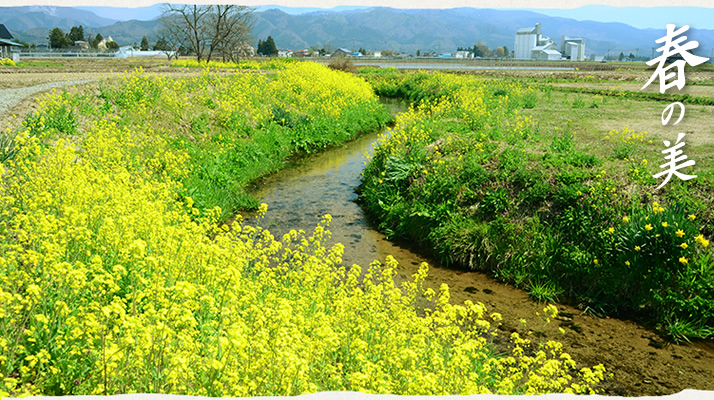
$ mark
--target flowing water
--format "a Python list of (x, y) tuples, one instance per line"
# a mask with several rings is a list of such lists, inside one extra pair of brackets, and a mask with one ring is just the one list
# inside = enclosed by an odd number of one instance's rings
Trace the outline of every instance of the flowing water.
[(373, 133), (361, 137), (342, 147), (338, 147), (323, 153), (303, 158), (293, 167), (274, 174), (261, 182), (253, 194), (262, 201), (269, 205), (268, 213), (260, 223), (262, 227), (269, 230), (278, 238), (291, 229), (301, 229), (310, 234), (323, 215), (330, 214), (332, 218), (329, 228), (332, 234), (326, 244), (328, 248), (335, 243), (341, 243), (346, 247), (343, 261), (345, 265), (357, 264), (361, 266), (367, 266), (375, 259), (383, 261), (387, 255), (392, 255), (403, 265), (417, 265), (426, 260), (412, 252), (389, 241), (380, 233), (371, 227), (361, 209), (355, 201), (358, 197), (354, 190), (360, 183), (361, 174), (365, 161), (364, 155), (373, 150), (380, 133)]
[[(553, 339), (562, 342), (565, 350), (582, 366), (602, 363), (616, 376), (604, 386), (606, 394), (635, 396), (669, 394), (688, 388), (714, 390), (714, 347), (710, 341), (684, 346), (667, 343), (651, 331), (632, 322), (592, 316), (575, 307), (561, 304), (557, 306), (563, 317), (543, 328), (535, 312), (542, 312), (544, 304), (534, 303), (524, 291), (496, 281), (482, 273), (444, 268), (412, 250), (389, 241), (369, 224), (356, 201), (357, 195), (353, 190), (359, 185), (366, 153), (373, 149), (379, 134), (373, 133), (359, 138), (341, 147), (303, 158), (295, 165), (266, 178), (258, 184), (253, 194), (269, 206), (266, 216), (259, 224), (279, 238), (290, 229), (302, 229), (309, 234), (326, 213), (333, 216), (329, 229), (332, 234), (325, 247), (339, 242), (345, 246), (343, 261), (345, 265), (357, 264), (366, 268), (374, 259), (382, 261), (390, 254), (399, 262), (396, 280), (402, 280), (414, 273), (422, 262), (428, 262), (430, 266), (426, 286), (437, 289), (442, 282), (449, 285), (452, 303), (461, 303), (466, 300), (484, 303), (490, 311), (503, 314), (502, 336), (506, 337), (513, 331), (522, 329), (518, 321), (523, 318), (531, 322), (528, 328), (537, 331), (542, 340)], [(560, 334), (558, 327), (565, 328), (566, 334)], [(391, 106), (394, 113), (400, 111), (399, 107)]]

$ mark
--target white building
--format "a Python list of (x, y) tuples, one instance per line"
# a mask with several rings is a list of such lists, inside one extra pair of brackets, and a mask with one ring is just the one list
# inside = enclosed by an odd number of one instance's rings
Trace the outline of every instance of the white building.
[(133, 48), (133, 46), (121, 46), (115, 54), (115, 58), (123, 58), (146, 57), (173, 57), (176, 51), (160, 51), (156, 50), (148, 51), (141, 51), (138, 49)]
[(585, 61), (585, 39), (581, 38), (573, 38), (563, 35), (561, 41), (561, 48), (560, 50), (563, 54), (564, 58), (569, 59), (572, 61)]
[(466, 59), (473, 58), (473, 53), (468, 51), (457, 51), (451, 54), (455, 58)]
[(542, 35), (541, 26), (538, 22), (534, 28), (522, 28), (517, 31), (515, 42), (515, 50), (514, 59), (521, 59), (554, 60), (558, 60), (562, 58), (561, 53), (557, 51), (557, 46), (553, 40), (548, 37)]

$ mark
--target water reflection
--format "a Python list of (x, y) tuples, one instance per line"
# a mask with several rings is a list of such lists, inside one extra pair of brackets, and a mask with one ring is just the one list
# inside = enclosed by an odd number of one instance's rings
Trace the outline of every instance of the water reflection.
[(327, 242), (328, 247), (339, 242), (345, 246), (345, 254), (343, 260), (346, 265), (358, 264), (364, 267), (375, 259), (383, 260), (389, 254), (393, 255), (401, 264), (412, 265), (422, 261), (407, 251), (385, 240), (384, 236), (370, 227), (360, 208), (355, 202), (357, 195), (354, 190), (360, 183), (360, 178), (364, 165), (364, 153), (372, 151), (379, 134), (373, 133), (359, 138), (343, 146), (304, 159), (296, 166), (277, 173), (263, 181), (253, 194), (261, 201), (269, 205), (268, 213), (261, 223), (262, 227), (271, 231), (278, 238), (291, 229), (302, 229), (310, 233), (324, 214), (331, 214), (333, 218), (329, 229), (332, 233), (332, 238)]

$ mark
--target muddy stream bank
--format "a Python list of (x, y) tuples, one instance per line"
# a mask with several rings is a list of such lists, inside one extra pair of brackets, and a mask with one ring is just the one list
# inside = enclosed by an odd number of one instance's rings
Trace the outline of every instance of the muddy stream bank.
[[(614, 376), (603, 385), (603, 394), (633, 396), (673, 394), (685, 389), (714, 390), (714, 345), (711, 341), (680, 345), (668, 342), (652, 331), (630, 321), (596, 317), (569, 305), (557, 304), (561, 317), (544, 327), (536, 313), (542, 313), (545, 304), (535, 302), (523, 291), (497, 281), (482, 273), (444, 268), (407, 247), (391, 242), (369, 225), (361, 209), (355, 202), (357, 195), (353, 190), (358, 186), (365, 159), (364, 154), (372, 149), (379, 135), (375, 133), (358, 138), (344, 146), (302, 159), (293, 166), (271, 176), (258, 183), (254, 195), (269, 206), (268, 212), (261, 224), (278, 238), (291, 229), (302, 229), (310, 233), (324, 214), (331, 214), (333, 218), (329, 228), (332, 234), (327, 243), (328, 247), (339, 242), (345, 246), (344, 265), (358, 264), (364, 268), (376, 259), (383, 262), (387, 255), (392, 255), (399, 263), (398, 278), (405, 279), (412, 275), (423, 261), (430, 265), (427, 285), (437, 290), (441, 283), (449, 284), (452, 302), (461, 303), (468, 299), (484, 303), (491, 312), (500, 312), (505, 320), (499, 329), (504, 340), (512, 331), (526, 332), (518, 321), (522, 318), (526, 320), (533, 341), (559, 340), (581, 368), (602, 363)], [(393, 112), (402, 111), (393, 106)]]

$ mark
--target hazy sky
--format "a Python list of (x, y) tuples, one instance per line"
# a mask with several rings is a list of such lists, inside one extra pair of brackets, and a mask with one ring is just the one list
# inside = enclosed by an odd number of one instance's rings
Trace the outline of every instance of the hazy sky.
[(532, 11), (539, 12), (547, 15), (582, 20), (591, 20), (603, 22), (621, 22), (639, 28), (651, 28), (664, 29), (666, 24), (689, 25), (693, 28), (714, 29), (714, 8), (690, 7), (620, 7), (616, 8), (593, 5), (589, 5), (575, 9), (529, 9)]
[[(592, 20), (602, 22), (620, 22), (639, 28), (652, 28), (664, 30), (665, 24), (689, 25), (693, 28), (714, 29), (714, 0), (650, 0), (646, 1), (632, 0), (550, 0), (546, 1), (522, 0), (443, 0), (437, 1), (389, 0), (229, 0), (228, 1), (248, 5), (277, 4), (283, 6), (308, 8), (313, 7), (329, 8), (339, 6), (360, 6), (364, 7), (377, 6), (387, 6), (397, 8), (443, 8), (466, 7), (515, 9), (525, 9), (548, 15), (583, 20)], [(3, 5), (45, 5), (86, 6), (144, 7), (157, 4), (155, 0), (131, 0), (123, 2), (100, 0), (3, 0)], [(132, 14), (130, 10), (124, 10), (120, 13), (110, 7), (102, 8), (92, 10), (104, 17), (119, 19), (152, 19), (159, 14), (158, 7), (153, 7), (142, 15)], [(217, 3), (217, 0), (194, 0), (185, 2)]]

